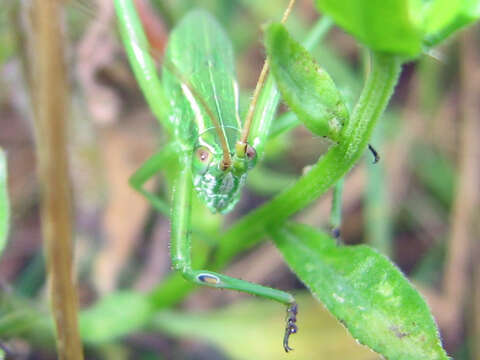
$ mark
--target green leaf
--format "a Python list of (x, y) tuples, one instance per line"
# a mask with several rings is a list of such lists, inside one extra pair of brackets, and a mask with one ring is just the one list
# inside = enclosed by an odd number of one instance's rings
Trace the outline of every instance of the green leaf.
[(319, 136), (326, 136), (335, 141), (339, 141), (339, 135), (349, 116), (348, 110), (340, 94), (333, 81), (325, 70), (321, 69), (315, 61), (312, 55), (290, 36), (284, 26), (278, 23), (273, 23), (267, 29), (265, 35), (265, 42), (273, 75), (284, 100), (310, 131)]
[(424, 300), (397, 268), (385, 257), (367, 246), (336, 246), (335, 241), (327, 235), (305, 225), (291, 224), (283, 228), (272, 231), (273, 238), (290, 266), (311, 291), (347, 328), (358, 341), (391, 360), (401, 360), (448, 359), (441, 343), (436, 325)]
[(462, 0), (437, 0), (433, 1), (429, 1), (426, 5), (425, 14), (425, 25), (424, 27), (426, 32), (434, 32), (438, 31), (445, 26), (455, 17), (462, 5), (466, 1)]
[(422, 17), (422, 0), (316, 0), (316, 4), (319, 10), (332, 17), (336, 23), (363, 43), (372, 49), (379, 51), (412, 56), (418, 55), (422, 49), (423, 31), (421, 27)]
[(426, 45), (431, 46), (435, 45), (442, 41), (456, 31), (461, 28), (479, 19), (480, 17), (480, 0), (436, 0), (429, 5), (431, 5), (426, 12), (425, 28), (426, 34), (424, 41)]
[(8, 234), (10, 213), (9, 210), (9, 202), (7, 188), (7, 165), (6, 158), (5, 154), (0, 147), (0, 256), (3, 251), (6, 244)]
[(240, 303), (215, 311), (189, 313), (174, 311), (159, 312), (153, 319), (150, 327), (175, 337), (200, 339), (212, 343), (224, 351), (230, 358), (238, 360), (282, 360), (342, 359), (357, 360), (374, 360), (380, 358), (365, 347), (358, 345), (355, 341), (331, 315), (316, 301), (308, 293), (296, 296), (301, 312), (299, 316), (299, 332), (290, 338), (290, 343), (295, 350), (287, 355), (282, 346), (282, 341), (285, 322), (285, 309), (283, 305), (260, 299), (249, 299)]
[(140, 293), (130, 292), (117, 292), (102, 299), (92, 307), (82, 312), (80, 319), (80, 330), (82, 338), (85, 342), (92, 344), (99, 344), (112, 341), (118, 338), (139, 330), (146, 324), (153, 314), (153, 310), (150, 302), (146, 296)]

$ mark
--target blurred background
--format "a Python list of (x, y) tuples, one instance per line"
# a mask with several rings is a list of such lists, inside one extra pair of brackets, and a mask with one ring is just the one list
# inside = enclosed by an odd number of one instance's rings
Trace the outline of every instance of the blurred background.
[[(68, 153), (73, 187), (75, 262), (87, 359), (380, 359), (378, 355), (357, 344), (340, 324), (315, 301), (287, 267), (273, 245), (267, 242), (240, 256), (225, 270), (227, 274), (297, 293), (300, 300), (299, 333), (292, 338), (293, 354), (285, 355), (281, 346), (284, 306), (228, 291), (182, 288), (182, 280), (169, 275), (169, 220), (153, 211), (146, 201), (127, 185), (129, 176), (166, 140), (134, 80), (117, 33), (112, 2), (105, 0), (72, 0), (65, 3), (64, 40), (69, 86)], [(397, 90), (371, 141), (382, 160), (373, 166), (370, 153), (346, 176), (341, 237), (346, 244), (367, 243), (390, 257), (424, 295), (439, 326), (445, 348), (454, 359), (480, 359), (480, 265), (479, 222), (479, 148), (480, 122), (478, 99), (480, 94), (479, 27), (475, 25), (404, 68)], [(0, 10), (0, 146), (7, 152), (12, 221), (8, 244), (0, 260), (0, 344), (9, 359), (55, 359), (55, 349), (45, 318), (48, 313), (45, 267), (39, 211), (39, 181), (37, 176), (31, 93), (32, 30), (28, 1), (4, 0)], [(234, 46), (243, 110), (247, 105), (264, 60), (261, 26), (267, 22), (280, 18), (287, 1), (221, 0), (137, 0), (140, 12), (148, 26), (155, 53), (161, 54), (174, 24), (193, 7), (207, 8), (224, 27)], [(287, 186), (326, 151), (328, 144), (300, 126), (271, 142), (262, 166), (252, 173), (239, 205), (226, 217), (209, 215), (203, 207), (195, 211), (194, 227), (205, 235), (195, 243), (194, 250), (204, 254), (225, 227)], [(364, 50), (347, 34), (333, 27), (313, 52), (321, 66), (326, 68), (352, 107), (361, 89), (364, 69)], [(319, 16), (311, 0), (298, 0), (287, 26), (300, 41)], [(329, 230), (330, 193), (299, 214), (297, 220)], [(142, 296), (153, 298), (158, 311), (147, 317)], [(114, 297), (114, 310), (99, 301), (113, 294), (127, 295)], [(165, 181), (161, 179), (150, 184), (155, 191), (165, 193)]]

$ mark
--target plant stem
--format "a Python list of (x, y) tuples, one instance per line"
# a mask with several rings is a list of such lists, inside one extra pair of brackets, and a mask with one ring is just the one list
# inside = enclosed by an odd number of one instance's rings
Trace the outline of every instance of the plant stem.
[(478, 140), (480, 129), (479, 112), (477, 106), (480, 75), (478, 68), (478, 47), (474, 45), (477, 40), (475, 36), (478, 27), (463, 33), (461, 45), (461, 85), (460, 100), (461, 122), (459, 122), (459, 160), (458, 177), (455, 198), (451, 214), (450, 222), (452, 226), (448, 246), (444, 282), (443, 280), (444, 295), (448, 310), (448, 321), (445, 333), (447, 341), (454, 343), (459, 341), (462, 324), (462, 315), (465, 310), (465, 302), (469, 294), (469, 283), (470, 264), (474, 238), (474, 226), (477, 221), (476, 211), (479, 199), (478, 188), (480, 184), (478, 155), (480, 155), (480, 148)]
[(330, 216), (330, 225), (333, 237), (340, 237), (340, 230), (342, 215), (342, 196), (344, 185), (344, 178), (341, 178), (334, 186)]
[[(353, 113), (350, 121), (344, 130), (342, 142), (328, 151), (309, 172), (289, 188), (269, 202), (246, 215), (227, 230), (221, 240), (213, 262), (209, 269), (218, 270), (224, 267), (237, 254), (255, 245), (266, 235), (270, 228), (282, 225), (285, 220), (308, 205), (324, 193), (349, 171), (365, 151), (375, 124), (385, 109), (397, 83), (401, 68), (401, 59), (395, 56), (378, 53), (371, 53), (371, 70)], [(172, 305), (189, 292), (189, 286), (175, 282), (174, 277), (170, 278), (168, 290), (176, 286), (181, 287), (182, 296), (176, 297), (167, 303), (155, 301), (158, 305)], [(165, 288), (161, 285), (150, 294), (152, 300), (162, 298)]]
[(306, 175), (300, 178), (296, 183), (269, 202), (251, 212), (233, 225), (225, 234), (221, 241), (216, 255), (215, 268), (223, 267), (238, 253), (258, 243), (266, 234), (269, 228), (280, 226), (291, 216), (308, 205), (323, 194), (350, 170), (366, 149), (372, 131), (378, 119), (385, 109), (397, 83), (401, 68), (401, 60), (396, 56), (373, 52), (371, 58), (371, 70), (359, 99), (355, 107), (350, 120), (346, 125), (341, 135), (341, 142), (329, 150)]
[(51, 308), (55, 322), (58, 359), (83, 360), (82, 347), (78, 331), (77, 308), (78, 303), (73, 271), (72, 248), (71, 184), (68, 172), (68, 156), (66, 135), (67, 103), (67, 79), (63, 48), (63, 33), (61, 23), (61, 2), (57, 0), (33, 0), (34, 31), (33, 90), (38, 167), (38, 171), (42, 189), (42, 224), (49, 282)]

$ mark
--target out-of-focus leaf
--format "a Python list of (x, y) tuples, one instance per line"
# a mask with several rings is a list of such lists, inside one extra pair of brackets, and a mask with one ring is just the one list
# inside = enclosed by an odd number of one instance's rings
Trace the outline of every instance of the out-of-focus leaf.
[(446, 208), (450, 207), (452, 203), (454, 195), (456, 178), (455, 168), (449, 159), (439, 151), (431, 147), (420, 144), (415, 144), (409, 156), (409, 163), (413, 172), (418, 179)]
[(4, 249), (7, 239), (9, 227), (9, 220), (10, 216), (9, 207), (9, 202), (7, 188), (7, 165), (6, 158), (5, 154), (0, 147), (0, 256)]
[(148, 298), (143, 294), (132, 292), (118, 292), (104, 298), (90, 308), (81, 313), (80, 322), (80, 330), (82, 338), (85, 342), (92, 344), (98, 344), (112, 341), (122, 336), (129, 334), (142, 328), (153, 315), (153, 311)]
[(348, 110), (337, 88), (327, 72), (318, 66), (312, 55), (290, 36), (284, 26), (278, 23), (273, 23), (267, 29), (265, 35), (265, 42), (270, 62), (271, 70), (283, 98), (297, 116), (299, 120), (303, 122), (308, 129), (317, 135), (326, 136), (335, 141), (339, 140), (339, 135), (344, 124), (348, 119), (349, 115)]
[(425, 29), (426, 33), (425, 38), (425, 43), (429, 46), (435, 45), (462, 27), (467, 25), (479, 19), (480, 15), (480, 1), (476, 0), (438, 0), (431, 2), (431, 6), (426, 14), (425, 25), (426, 23)]
[(28, 343), (53, 348), (55, 345), (55, 340), (53, 322), (50, 313), (44, 306), (9, 291), (0, 291), (0, 339), (6, 339), (17, 338), (28, 339)]
[(347, 328), (358, 341), (392, 360), (448, 359), (441, 343), (436, 325), (424, 300), (397, 268), (385, 257), (371, 248), (363, 245), (338, 247), (333, 239), (327, 235), (305, 225), (292, 224), (272, 232), (273, 238), (290, 266), (311, 291)]
[(153, 328), (177, 337), (189, 337), (208, 341), (218, 346), (232, 358), (239, 360), (265, 360), (278, 359), (299, 360), (324, 359), (374, 360), (380, 358), (368, 349), (357, 344), (337, 321), (319, 304), (310, 295), (304, 294), (296, 297), (299, 304), (299, 313), (298, 318), (299, 332), (290, 338), (290, 343), (295, 350), (286, 354), (282, 346), (282, 341), (285, 324), (285, 306), (265, 300), (251, 299), (218, 311), (196, 313), (174, 312), (161, 312), (154, 317), (151, 324)]
[(423, 32), (421, 28), (422, 0), (316, 0), (316, 4), (319, 10), (332, 17), (336, 23), (369, 47), (375, 50), (412, 56), (418, 55), (421, 51), (423, 36)]
[(436, 0), (434, 1), (429, 1), (426, 6), (427, 8), (425, 18), (425, 28), (426, 32), (434, 32), (438, 31), (443, 27), (449, 23), (455, 17), (462, 5), (466, 1), (462, 0)]
[(316, 0), (318, 9), (332, 17), (337, 24), (373, 50), (415, 56), (420, 54), (423, 46), (435, 46), (456, 31), (480, 18), (480, 2), (476, 0)]

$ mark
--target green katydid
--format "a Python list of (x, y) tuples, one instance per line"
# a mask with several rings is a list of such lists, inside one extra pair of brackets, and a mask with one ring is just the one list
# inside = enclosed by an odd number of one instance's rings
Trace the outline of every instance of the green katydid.
[[(130, 184), (145, 196), (155, 208), (164, 213), (168, 211), (169, 205), (154, 194), (146, 191), (143, 187), (144, 183), (164, 167), (166, 159), (175, 156), (181, 166), (175, 180), (171, 208), (171, 255), (173, 268), (181, 273), (185, 279), (199, 285), (235, 290), (252, 294), (277, 301), (287, 306), (287, 322), (283, 343), (285, 351), (291, 350), (288, 344), (289, 336), (297, 331), (296, 320), (297, 306), (292, 295), (286, 292), (237, 279), (207, 270), (194, 270), (191, 265), (190, 220), (192, 193), (194, 188), (198, 196), (212, 212), (226, 213), (232, 209), (238, 200), (248, 172), (262, 155), (269, 132), (272, 117), (266, 118), (259, 117), (252, 123), (257, 100), (268, 70), (268, 61), (262, 70), (245, 123), (241, 122), (238, 112), (238, 90), (235, 74), (232, 47), (223, 30), (213, 17), (201, 10), (196, 10), (186, 15), (170, 34), (164, 60), (162, 83), (158, 77), (155, 65), (147, 50), (149, 46), (132, 0), (116, 0), (115, 4), (120, 30), (128, 56), (138, 82), (153, 112), (170, 135), (172, 142), (147, 160), (131, 178)], [(295, 0), (291, 0), (281, 22), (286, 20)]]

